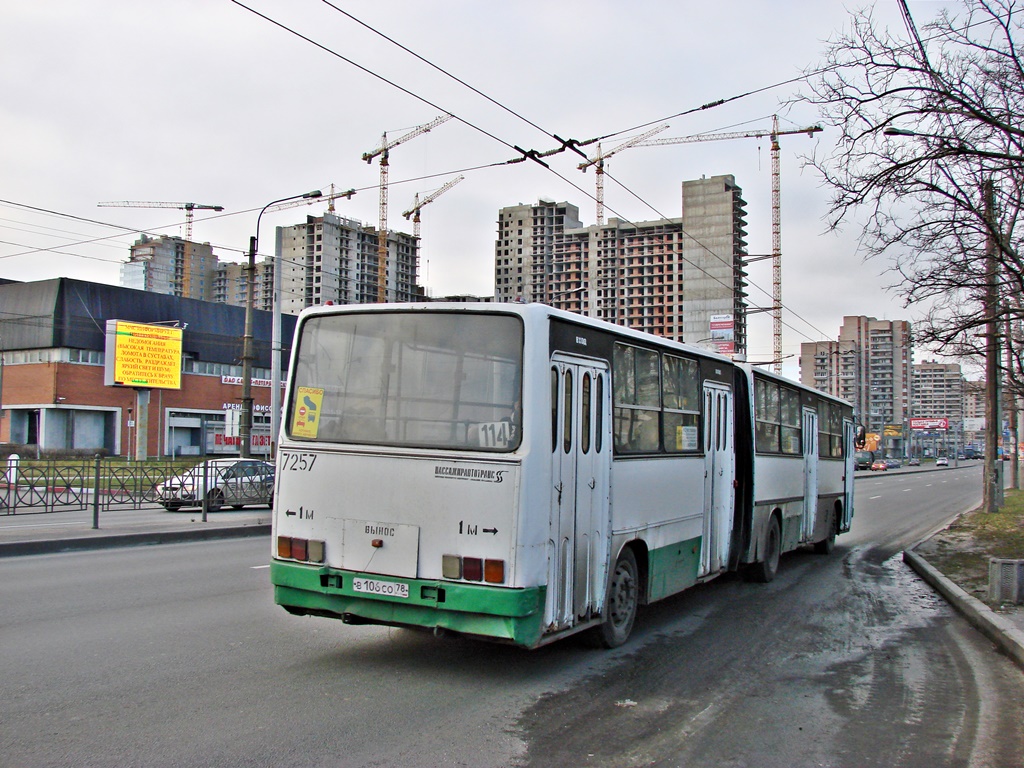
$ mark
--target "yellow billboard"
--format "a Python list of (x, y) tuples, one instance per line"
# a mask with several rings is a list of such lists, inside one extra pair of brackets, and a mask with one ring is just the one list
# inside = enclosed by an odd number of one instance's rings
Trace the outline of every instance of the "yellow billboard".
[(113, 320), (108, 320), (106, 330), (106, 348), (105, 385), (142, 388), (181, 389), (182, 329), (164, 326)]

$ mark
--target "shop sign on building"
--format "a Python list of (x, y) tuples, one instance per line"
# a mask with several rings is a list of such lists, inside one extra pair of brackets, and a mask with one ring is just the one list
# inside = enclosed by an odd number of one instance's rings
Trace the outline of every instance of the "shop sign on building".
[[(233, 454), (238, 452), (241, 444), (241, 437), (227, 434), (224, 428), (218, 425), (214, 425), (206, 432), (206, 454)], [(250, 440), (250, 452), (254, 455), (269, 454), (271, 443), (269, 426), (254, 425)]]
[[(244, 381), (243, 377), (239, 376), (221, 375), (221, 383), (231, 385), (243, 385)], [(251, 385), (255, 387), (264, 387), (268, 388), (272, 386), (272, 382), (270, 379), (256, 378), (251, 379)]]

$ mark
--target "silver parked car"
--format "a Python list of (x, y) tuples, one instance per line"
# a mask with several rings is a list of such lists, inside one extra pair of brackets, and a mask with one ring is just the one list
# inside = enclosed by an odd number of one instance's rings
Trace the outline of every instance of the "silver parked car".
[(205, 496), (208, 500), (208, 510), (215, 513), (227, 504), (238, 510), (247, 504), (272, 506), (275, 474), (275, 465), (263, 461), (251, 459), (219, 459), (207, 461), (206, 474), (209, 490), (204, 483), (204, 467), (201, 463), (183, 473), (157, 484), (155, 488), (160, 503), (170, 512), (187, 507), (201, 507)]

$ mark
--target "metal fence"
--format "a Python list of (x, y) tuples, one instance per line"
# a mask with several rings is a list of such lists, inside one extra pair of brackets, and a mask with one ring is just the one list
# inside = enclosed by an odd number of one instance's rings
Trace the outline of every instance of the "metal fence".
[(41, 461), (10, 460), (3, 466), (0, 481), (0, 513), (33, 512), (84, 509), (94, 500), (94, 490), (98, 488), (98, 502), (105, 510), (114, 507), (138, 507), (156, 501), (155, 485), (183, 470), (182, 464), (171, 462), (141, 462), (127, 463), (122, 460), (102, 459), (98, 458), (90, 461), (45, 460)]

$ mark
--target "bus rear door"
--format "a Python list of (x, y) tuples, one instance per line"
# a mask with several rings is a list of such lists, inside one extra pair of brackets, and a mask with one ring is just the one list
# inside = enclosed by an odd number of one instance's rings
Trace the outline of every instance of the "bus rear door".
[(735, 455), (732, 444), (734, 436), (734, 417), (733, 392), (729, 387), (705, 381), (703, 392), (704, 406), (705, 486), (704, 491), (704, 543), (701, 556), (701, 575), (717, 573), (727, 567), (730, 559), (730, 538), (733, 524), (735, 487)]
[(609, 555), (608, 549), (610, 533), (609, 486), (611, 455), (610, 385), (607, 366), (597, 361), (555, 355), (552, 360), (552, 484), (547, 603), (547, 623), (550, 629), (564, 629), (602, 610)]
[(818, 417), (817, 410), (806, 407), (803, 411), (802, 435), (803, 439), (804, 485), (803, 515), (800, 540), (805, 542), (813, 539), (817, 511), (818, 499)]

